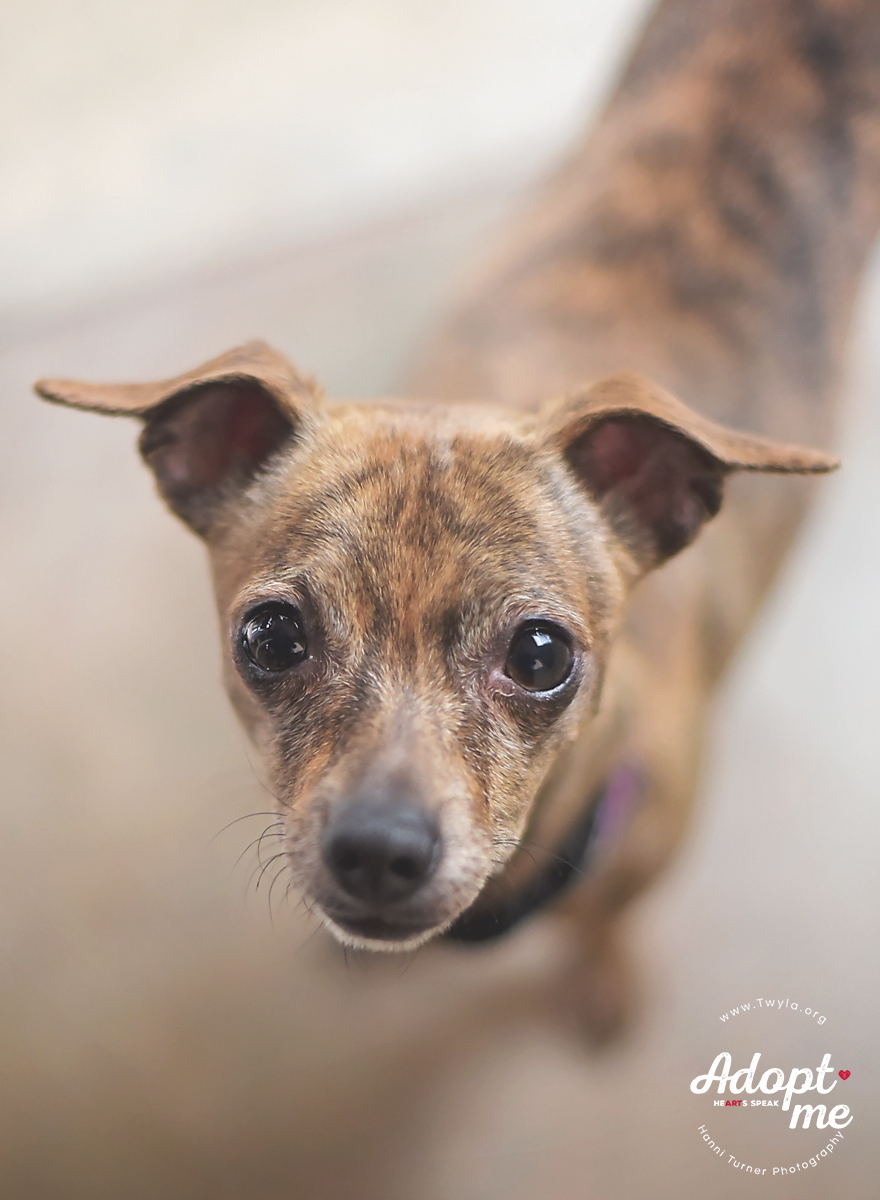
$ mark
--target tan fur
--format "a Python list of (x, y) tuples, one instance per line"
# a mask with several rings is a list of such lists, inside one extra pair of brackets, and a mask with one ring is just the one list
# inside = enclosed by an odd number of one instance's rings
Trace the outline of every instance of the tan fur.
[[(880, 15), (876, 4), (666, 0), (658, 12), (598, 130), (518, 228), (430, 350), (412, 391), (429, 399), (334, 405), (269, 347), (254, 343), (164, 384), (114, 386), (47, 381), (37, 386), (49, 400), (145, 419), (143, 449), (170, 504), (208, 542), (221, 621), (227, 689), (263, 758), (285, 821), (285, 841), (295, 882), (341, 940), (382, 949), (413, 947), (443, 930), (468, 907), (488, 909), (529, 880), (615, 765), (634, 760), (645, 777), (638, 811), (560, 908), (580, 927), (584, 958), (573, 970), (571, 1000), (597, 1037), (616, 1027), (626, 995), (615, 925), (620, 908), (667, 860), (682, 836), (695, 793), (707, 703), (716, 679), (770, 582), (806, 503), (803, 489), (742, 478), (731, 484), (727, 509), (693, 548), (634, 585), (686, 545), (716, 510), (722, 486), (733, 472), (815, 473), (834, 467), (831, 457), (768, 438), (825, 437), (855, 278), (877, 220), (876, 48)], [(381, 934), (362, 936), (346, 925), (352, 914), (321, 861), (321, 834), (338, 811), (365, 787), (373, 793), (405, 789), (439, 824), (444, 849), (438, 869)], [(242, 665), (239, 644), (243, 614), (267, 599), (291, 602), (304, 615), (310, 658), (286, 677), (258, 684)], [(518, 628), (543, 620), (566, 631), (575, 663), (569, 682), (547, 694), (524, 693), (505, 670), (507, 650)], [(631, 368), (646, 371), (694, 407), (682, 403)]]

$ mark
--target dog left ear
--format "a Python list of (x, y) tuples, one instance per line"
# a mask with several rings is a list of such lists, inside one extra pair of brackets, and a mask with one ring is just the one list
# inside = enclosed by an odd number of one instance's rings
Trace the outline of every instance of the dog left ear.
[(557, 449), (643, 571), (647, 570), (682, 550), (720, 509), (725, 477), (735, 470), (807, 474), (828, 472), (839, 466), (838, 460), (824, 453), (726, 429), (702, 417), (649, 380), (635, 373), (622, 373), (598, 382), (586, 391), (555, 404), (543, 415), (543, 428), (550, 445)]
[(244, 488), (276, 451), (303, 431), (313, 418), (319, 403), (315, 388), (284, 357), (263, 342), (252, 342), (229, 352), (184, 375), (157, 383), (110, 385), (45, 379), (36, 384), (37, 393), (50, 401), (107, 414), (139, 417), (146, 423), (139, 444), (142, 455), (155, 474), (160, 492), (173, 511), (202, 536), (206, 536), (226, 499)]

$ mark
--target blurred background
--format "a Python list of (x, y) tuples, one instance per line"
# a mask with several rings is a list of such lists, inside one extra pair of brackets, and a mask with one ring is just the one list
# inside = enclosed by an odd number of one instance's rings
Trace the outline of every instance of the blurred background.
[[(858, 316), (838, 447), (846, 469), (828, 481), (779, 586), (722, 690), (700, 817), (674, 870), (633, 911), (633, 937), (642, 976), (643, 1018), (625, 1045), (594, 1056), (528, 1001), (561, 952), (552, 915), (487, 951), (432, 947), (409, 960), (345, 958), (265, 874), (252, 844), (272, 818), (248, 751), (220, 689), (214, 612), (201, 547), (160, 505), (134, 450), (135, 428), (39, 404), (29, 391), (38, 375), (142, 380), (177, 373), (252, 336), (269, 340), (338, 396), (392, 392), (469, 264), (602, 100), (649, 5), (643, 0), (200, 0), (7, 0), (0, 10), (0, 571), (0, 1196), (14, 1200), (226, 1200), (490, 1200), (737, 1197), (759, 1186), (793, 1198), (876, 1195), (877, 995), (880, 622), (880, 268), (869, 274)], [(709, 1110), (687, 1085), (724, 1048), (743, 1064), (762, 1046), (789, 1063), (828, 1050), (852, 1069), (846, 1099), (857, 1115), (835, 1160), (792, 1180), (758, 1183), (712, 1158), (694, 1132)], [(827, 1015), (821, 1048), (793, 1023), (717, 1025), (720, 1012), (767, 994), (799, 1000)], [(765, 1125), (722, 1138), (775, 1165), (781, 1139)]]

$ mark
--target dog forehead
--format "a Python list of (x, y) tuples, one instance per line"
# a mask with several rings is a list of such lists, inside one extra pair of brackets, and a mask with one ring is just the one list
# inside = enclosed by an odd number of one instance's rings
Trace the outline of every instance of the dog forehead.
[(235, 542), (249, 541), (252, 578), (305, 579), (309, 587), (340, 603), (356, 604), (362, 620), (365, 608), (407, 614), (408, 622), (473, 605), (496, 613), (519, 596), (546, 607), (583, 610), (584, 571), (566, 509), (571, 504), (570, 485), (526, 435), (501, 422), (465, 426), (444, 420), (353, 411), (332, 419), (276, 466), (252, 510), (256, 521)]
[(366, 421), (357, 413), (357, 418), (334, 422), (307, 450), (304, 460), (298, 456), (289, 463), (280, 498), (282, 520), (276, 523), (292, 541), (347, 559), (384, 565), (459, 566), (466, 574), (469, 564), (523, 571), (546, 568), (549, 555), (558, 555), (567, 530), (553, 499), (555, 484), (545, 462), (529, 443), (509, 429), (462, 429), (435, 421), (404, 420), (394, 415)]

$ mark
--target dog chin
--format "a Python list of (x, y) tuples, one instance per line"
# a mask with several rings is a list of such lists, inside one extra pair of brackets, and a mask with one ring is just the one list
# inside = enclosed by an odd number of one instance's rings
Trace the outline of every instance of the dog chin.
[(349, 921), (343, 924), (321, 911), (321, 917), (325, 925), (339, 942), (346, 947), (382, 952), (404, 952), (416, 949), (435, 937), (451, 924), (454, 917), (437, 924), (421, 929), (386, 921), (378, 917)]

